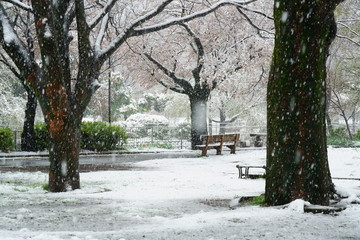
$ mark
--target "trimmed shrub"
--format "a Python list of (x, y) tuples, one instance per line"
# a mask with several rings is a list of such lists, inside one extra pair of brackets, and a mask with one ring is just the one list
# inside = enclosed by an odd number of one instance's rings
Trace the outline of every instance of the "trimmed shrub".
[(120, 148), (127, 140), (127, 135), (125, 129), (120, 126), (114, 125), (110, 125), (104, 122), (83, 122), (81, 129), (81, 148), (83, 149), (100, 151), (113, 150), (119, 146)]
[(341, 137), (348, 137), (348, 133), (346, 128), (344, 127), (338, 127), (340, 128), (333, 129), (331, 130), (330, 135), (330, 136), (334, 137), (332, 136)]
[[(119, 126), (114, 125), (110, 125), (104, 122), (83, 122), (81, 128), (81, 149), (93, 150), (100, 151), (113, 150), (117, 148), (117, 146), (121, 146), (126, 143), (127, 137), (125, 129)], [(39, 151), (47, 150), (50, 146), (49, 144), (50, 140), (49, 134), (46, 127), (45, 123), (36, 123), (34, 129), (35, 127), (36, 144), (38, 152)]]
[(353, 146), (354, 142), (348, 137), (331, 136), (327, 138), (327, 145), (338, 146), (342, 147), (346, 147)]
[(13, 149), (13, 132), (10, 128), (6, 127), (2, 127), (4, 128), (0, 128), (0, 150), (4, 152), (5, 152), (9, 151)]
[(356, 133), (355, 133), (353, 137), (355, 138), (353, 139), (360, 140), (360, 129), (358, 129)]
[(35, 134), (36, 146), (37, 151), (43, 151), (49, 149), (50, 145), (49, 146), (50, 139), (49, 134), (46, 127), (46, 124), (42, 122), (38, 123), (36, 123), (34, 127)]

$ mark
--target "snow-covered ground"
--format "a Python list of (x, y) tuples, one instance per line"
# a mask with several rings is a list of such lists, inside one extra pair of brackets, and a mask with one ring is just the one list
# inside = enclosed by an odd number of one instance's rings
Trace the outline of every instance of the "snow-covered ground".
[[(287, 208), (244, 206), (232, 210), (228, 207), (231, 200), (241, 196), (252, 196), (264, 193), (264, 179), (238, 179), (236, 164), (265, 165), (265, 150), (243, 150), (232, 156), (227, 151), (221, 156), (216, 156), (212, 150), (209, 157), (151, 160), (133, 164), (134, 168), (129, 171), (106, 171), (86, 173), (81, 173), (82, 189), (64, 193), (48, 193), (41, 188), (47, 181), (47, 174), (39, 173), (0, 172), (0, 239), (32, 239), (37, 240), (48, 239), (135, 239), (179, 239), (183, 240), (190, 239), (317, 239), (360, 239), (360, 204), (348, 205), (347, 209), (335, 215), (304, 213), (294, 204)], [(360, 178), (360, 149), (351, 148), (345, 149), (329, 148), (329, 158), (332, 176), (339, 177)], [(338, 190), (349, 195), (352, 200), (360, 196), (360, 181), (350, 180), (334, 180)]]

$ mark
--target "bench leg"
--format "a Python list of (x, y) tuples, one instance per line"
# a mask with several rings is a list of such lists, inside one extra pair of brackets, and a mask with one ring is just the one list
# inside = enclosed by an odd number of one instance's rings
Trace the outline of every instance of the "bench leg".
[(242, 166), (241, 168), (238, 164), (236, 167), (238, 168), (239, 174), (238, 178), (241, 179), (243, 177), (242, 168)]
[(222, 149), (223, 148), (220, 147), (216, 148), (216, 155), (221, 155)]
[(245, 170), (245, 178), (249, 178), (249, 167), (246, 167)]
[(202, 156), (206, 156), (207, 154), (207, 148), (203, 148), (202, 151)]
[(230, 154), (235, 154), (236, 148), (236, 146), (230, 146), (230, 151), (231, 149)]

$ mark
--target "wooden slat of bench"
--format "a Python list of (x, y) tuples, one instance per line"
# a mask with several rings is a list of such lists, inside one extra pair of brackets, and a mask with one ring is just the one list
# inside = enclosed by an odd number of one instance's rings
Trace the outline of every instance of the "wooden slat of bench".
[(200, 145), (196, 145), (196, 147), (202, 149), (202, 155), (205, 156), (207, 152), (208, 149), (215, 148), (217, 151), (217, 155), (221, 155), (222, 147), (223, 145), (228, 147), (231, 149), (231, 153), (235, 153), (236, 145), (239, 139), (240, 134), (222, 134), (220, 135), (210, 135), (202, 136), (204, 142), (205, 143)]

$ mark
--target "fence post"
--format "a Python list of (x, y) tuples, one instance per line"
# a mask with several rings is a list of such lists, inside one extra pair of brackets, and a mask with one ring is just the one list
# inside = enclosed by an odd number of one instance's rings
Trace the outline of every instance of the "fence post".
[(183, 133), (182, 135), (183, 130), (181, 127), (180, 132), (180, 144), (181, 150), (183, 147)]
[(153, 136), (154, 130), (154, 126), (151, 126), (151, 142), (153, 145)]
[(16, 148), (17, 146), (16, 147), (17, 143), (16, 145), (17, 141), (17, 130), (14, 130), (14, 149), (17, 150)]

